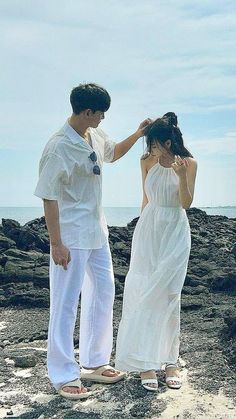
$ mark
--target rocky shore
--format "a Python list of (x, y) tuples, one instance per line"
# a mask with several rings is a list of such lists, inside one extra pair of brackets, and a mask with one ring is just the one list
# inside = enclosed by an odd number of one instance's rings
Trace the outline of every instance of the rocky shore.
[[(210, 216), (198, 209), (193, 208), (187, 211), (192, 233), (192, 246), (187, 275), (182, 293), (180, 364), (184, 382), (182, 389), (177, 391), (168, 389), (164, 383), (164, 372), (160, 371), (161, 384), (158, 395), (148, 394), (141, 387), (137, 376), (131, 374), (127, 380), (114, 386), (95, 385), (98, 394), (87, 401), (69, 402), (59, 397), (51, 387), (47, 379), (45, 366), (47, 329), (49, 300), (48, 277), (49, 249), (48, 235), (43, 217), (29, 222), (22, 226), (15, 220), (3, 219), (0, 230), (0, 417), (12, 417), (34, 419), (59, 418), (161, 418), (235, 418), (236, 394), (236, 220), (221, 216)], [(132, 235), (137, 219), (133, 219), (126, 227), (109, 227), (109, 237), (114, 266), (116, 286), (116, 297), (114, 309), (115, 336), (121, 314), (124, 283), (129, 264)], [(78, 354), (79, 327), (77, 322), (75, 336), (75, 346)]]

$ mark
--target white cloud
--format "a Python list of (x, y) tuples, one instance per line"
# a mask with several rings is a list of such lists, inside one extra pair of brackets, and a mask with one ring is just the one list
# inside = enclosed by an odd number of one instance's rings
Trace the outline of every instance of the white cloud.
[[(224, 136), (220, 137), (216, 137), (203, 139), (196, 139), (188, 142), (189, 147), (191, 147), (199, 153), (207, 154), (208, 156), (212, 156), (217, 154), (223, 157), (228, 156), (232, 157), (236, 157), (236, 131), (234, 132), (227, 132)], [(234, 165), (235, 168), (235, 162)]]

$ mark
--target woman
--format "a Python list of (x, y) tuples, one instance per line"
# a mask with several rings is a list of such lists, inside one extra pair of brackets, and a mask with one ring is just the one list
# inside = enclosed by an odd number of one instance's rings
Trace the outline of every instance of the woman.
[(142, 385), (148, 390), (157, 391), (158, 387), (156, 371), (161, 369), (162, 364), (166, 364), (165, 368), (167, 385), (172, 388), (181, 388), (181, 382), (177, 362), (179, 354), (180, 312), (181, 293), (186, 274), (191, 244), (190, 229), (185, 209), (190, 207), (193, 198), (197, 164), (189, 151), (185, 148), (181, 132), (177, 126), (177, 118), (174, 113), (169, 112), (146, 127), (145, 133), (148, 152), (141, 159), (141, 165), (143, 185), (143, 196), (142, 211), (134, 231), (132, 242), (130, 267), (125, 283), (122, 318), (120, 323), (117, 340), (116, 367), (123, 370), (140, 372)]

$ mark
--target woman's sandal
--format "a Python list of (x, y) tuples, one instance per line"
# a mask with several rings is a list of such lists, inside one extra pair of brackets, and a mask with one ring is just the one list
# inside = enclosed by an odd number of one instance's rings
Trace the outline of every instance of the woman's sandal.
[[(168, 387), (174, 389), (179, 389), (181, 387), (182, 383), (182, 382), (179, 376), (168, 376), (166, 372), (166, 376), (165, 381)], [(165, 371), (168, 367), (177, 368), (178, 368), (176, 364), (167, 364), (165, 368)], [(171, 384), (170, 381), (174, 381), (175, 383), (176, 384)]]
[(81, 380), (77, 379), (76, 380), (66, 383), (61, 386), (58, 391), (58, 394), (65, 398), (72, 400), (76, 400), (83, 399), (90, 397), (92, 395), (92, 391), (83, 392), (79, 393), (73, 393), (67, 392), (62, 389), (65, 387), (76, 387), (81, 389), (82, 387), (82, 385)]
[[(141, 383), (144, 388), (149, 391), (158, 391), (158, 380), (153, 378), (151, 379), (141, 379)], [(148, 385), (145, 384), (156, 384), (156, 387), (152, 387)]]
[[(120, 371), (116, 370), (109, 365), (107, 365), (94, 369), (88, 369), (82, 368), (81, 371), (81, 378), (84, 379), (95, 382), (100, 383), (110, 384), (115, 383), (125, 378), (126, 374), (125, 372)], [(113, 372), (117, 372), (119, 374), (116, 376), (112, 376), (114, 377), (103, 375), (103, 371), (104, 372), (109, 370)]]

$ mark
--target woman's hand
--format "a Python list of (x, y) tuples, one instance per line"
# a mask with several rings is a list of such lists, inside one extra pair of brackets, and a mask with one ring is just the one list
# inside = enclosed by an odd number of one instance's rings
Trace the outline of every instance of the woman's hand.
[(185, 176), (187, 172), (187, 168), (189, 165), (189, 163), (187, 159), (183, 158), (183, 160), (179, 155), (175, 156), (175, 162), (171, 165), (176, 174), (180, 177)]

